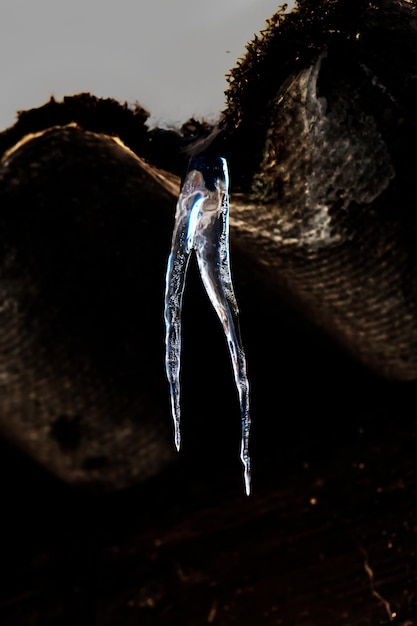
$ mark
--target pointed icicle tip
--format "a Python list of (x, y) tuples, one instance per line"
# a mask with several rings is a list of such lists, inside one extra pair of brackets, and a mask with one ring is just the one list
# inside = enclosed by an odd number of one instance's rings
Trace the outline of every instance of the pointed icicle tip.
[(249, 406), (249, 385), (246, 370), (246, 360), (238, 325), (238, 308), (232, 282), (229, 254), (229, 176), (227, 162), (224, 157), (198, 155), (191, 158), (188, 170), (178, 199), (173, 236), (166, 277), (165, 308), (166, 336), (166, 371), (170, 384), (172, 413), (174, 424), (176, 449), (180, 450), (180, 379), (182, 302), (189, 257), (193, 250), (196, 254), (198, 266), (204, 287), (222, 325), (228, 347), (241, 409), (242, 427), (242, 450), (241, 457), (244, 467), (245, 492), (248, 496), (251, 490), (250, 461), (248, 446), (250, 425)]

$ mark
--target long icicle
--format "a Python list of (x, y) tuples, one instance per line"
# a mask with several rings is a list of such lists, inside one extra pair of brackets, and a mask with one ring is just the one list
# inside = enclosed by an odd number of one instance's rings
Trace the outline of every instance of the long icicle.
[(229, 177), (226, 159), (222, 157), (196, 156), (191, 159), (177, 205), (171, 251), (168, 261), (166, 280), (165, 305), (166, 340), (166, 370), (170, 388), (172, 417), (174, 422), (175, 442), (178, 451), (181, 443), (180, 424), (180, 370), (181, 348), (181, 315), (186, 273), (191, 252), (195, 251), (203, 284), (222, 325), (226, 337), (239, 397), (242, 425), (241, 458), (244, 468), (245, 491), (249, 496), (251, 478), (249, 448), (250, 417), (249, 410), (249, 386), (246, 369), (246, 359), (240, 336), (238, 317), (238, 308), (231, 277), (229, 250)]

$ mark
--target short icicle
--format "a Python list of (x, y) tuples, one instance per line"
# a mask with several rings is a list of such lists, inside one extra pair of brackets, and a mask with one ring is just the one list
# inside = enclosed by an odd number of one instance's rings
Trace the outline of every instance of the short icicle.
[(239, 397), (242, 425), (241, 458), (243, 464), (246, 495), (250, 493), (251, 474), (249, 450), (250, 417), (249, 410), (249, 385), (247, 375), (245, 353), (241, 342), (238, 319), (238, 308), (232, 282), (229, 255), (229, 176), (226, 158), (218, 156), (196, 156), (191, 158), (188, 170), (178, 199), (172, 244), (167, 266), (165, 302), (166, 344), (166, 371), (170, 387), (171, 407), (174, 426), (175, 445), (179, 451), (181, 442), (180, 423), (180, 370), (181, 348), (181, 315), (186, 273), (191, 253), (194, 249), (203, 284), (223, 327), (232, 363), (235, 381)]

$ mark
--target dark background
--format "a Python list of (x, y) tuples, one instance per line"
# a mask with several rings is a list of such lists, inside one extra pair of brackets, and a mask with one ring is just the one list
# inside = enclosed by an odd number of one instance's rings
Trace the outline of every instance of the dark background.
[[(377, 625), (390, 622), (411, 626), (416, 623), (416, 443), (415, 384), (390, 384), (365, 372), (261, 285), (252, 283), (236, 256), (235, 273), (252, 384), (252, 418), (253, 495), (245, 497), (239, 460), (239, 415), (224, 340), (194, 271), (189, 282), (184, 313), (183, 418), (183, 449), (174, 465), (144, 484), (116, 493), (96, 495), (71, 489), (5, 443), (1, 444), (2, 551), (1, 624), (111, 624), (303, 624)], [(161, 400), (168, 414), (168, 389), (161, 389)]]

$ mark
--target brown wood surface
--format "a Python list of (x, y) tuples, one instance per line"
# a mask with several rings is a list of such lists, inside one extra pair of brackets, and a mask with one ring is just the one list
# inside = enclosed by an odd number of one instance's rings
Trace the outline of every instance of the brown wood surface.
[[(416, 384), (393, 385), (369, 376), (324, 339), (284, 312), (274, 334), (270, 332), (278, 309), (262, 290), (240, 288), (252, 378), (253, 418), (253, 496), (244, 497), (238, 455), (238, 416), (226, 357), (218, 356), (224, 347), (214, 319), (213, 326), (204, 318), (204, 301), (193, 301), (199, 285), (191, 279), (184, 363), (184, 448), (175, 465), (142, 486), (100, 497), (71, 490), (5, 444), (1, 457), (2, 528), (1, 551), (2, 573), (0, 623), (7, 625), (170, 625), (237, 624), (247, 626), (285, 624), (308, 626), (340, 625), (417, 624)], [(207, 343), (201, 360), (197, 346), (200, 326), (192, 324), (191, 312), (207, 323)], [(219, 379), (207, 394), (201, 381), (208, 380), (216, 363)]]

